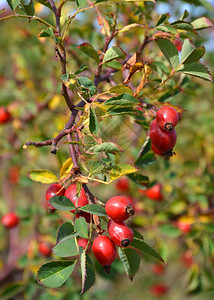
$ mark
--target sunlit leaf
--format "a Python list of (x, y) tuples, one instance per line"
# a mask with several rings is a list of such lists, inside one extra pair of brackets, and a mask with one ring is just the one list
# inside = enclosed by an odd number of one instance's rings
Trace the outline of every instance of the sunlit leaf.
[(68, 278), (71, 274), (75, 266), (76, 262), (77, 261), (53, 261), (48, 263), (41, 266), (37, 274), (37, 279), (39, 283), (40, 284), (46, 287), (55, 288), (62, 286), (62, 285)]
[(140, 170), (135, 167), (131, 165), (127, 164), (119, 164), (115, 166), (111, 169), (110, 176), (110, 181), (116, 180), (116, 179), (121, 177), (122, 176), (133, 173), (139, 171), (137, 170)]
[(54, 183), (58, 181), (58, 178), (50, 171), (43, 169), (39, 169), (35, 170), (31, 170), (28, 174), (28, 175), (31, 180), (45, 184), (50, 184)]

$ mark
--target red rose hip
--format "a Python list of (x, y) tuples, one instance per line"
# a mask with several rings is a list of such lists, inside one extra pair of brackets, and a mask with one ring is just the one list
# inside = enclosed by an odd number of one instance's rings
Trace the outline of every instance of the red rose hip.
[[(77, 183), (73, 183), (67, 188), (65, 192), (65, 196), (70, 199), (73, 204), (77, 207), (81, 207), (87, 205), (88, 203), (88, 199), (83, 188), (81, 189), (79, 197), (77, 199), (76, 193), (77, 195), (76, 184)], [(71, 210), (71, 212), (74, 212), (76, 210)]]
[(46, 242), (40, 242), (38, 247), (39, 253), (43, 255), (44, 256), (49, 257), (51, 255), (52, 251), (52, 245), (51, 247), (50, 243)]
[(145, 191), (145, 195), (149, 198), (156, 201), (160, 201), (163, 200), (162, 187), (163, 186), (159, 183), (158, 183), (154, 185), (150, 188), (149, 188)]
[(177, 112), (173, 107), (167, 106), (163, 106), (157, 111), (156, 118), (158, 126), (162, 129), (168, 131), (172, 131), (177, 124), (179, 119), (179, 116)]
[(119, 247), (126, 247), (130, 245), (134, 237), (133, 231), (123, 222), (117, 222), (110, 219), (108, 223), (108, 232), (110, 237), (115, 244)]
[(13, 212), (9, 212), (4, 215), (3, 216), (1, 220), (1, 222), (5, 227), (9, 229), (13, 228), (17, 226), (19, 222), (19, 217)]
[(55, 196), (63, 195), (65, 194), (65, 190), (62, 185), (55, 183), (53, 184), (47, 189), (46, 194), (46, 199), (47, 203), (50, 208), (55, 210), (55, 208), (50, 205), (49, 202), (50, 199)]
[(0, 124), (4, 124), (8, 123), (11, 119), (11, 115), (9, 111), (5, 108), (4, 107), (0, 107)]
[(176, 143), (177, 137), (175, 129), (174, 129), (171, 131), (166, 131), (160, 128), (157, 123), (156, 119), (151, 123), (150, 130), (150, 135), (151, 143), (159, 150), (164, 152), (172, 150)]
[(99, 236), (95, 238), (92, 245), (92, 251), (94, 255), (97, 260), (101, 265), (108, 274), (110, 271), (111, 264), (112, 264), (116, 257), (117, 252), (116, 251), (116, 246), (108, 236)]
[(115, 221), (123, 221), (127, 219), (132, 215), (134, 215), (135, 212), (131, 205), (130, 201), (126, 198), (121, 196), (117, 196), (110, 198), (106, 203), (105, 208), (107, 215)]

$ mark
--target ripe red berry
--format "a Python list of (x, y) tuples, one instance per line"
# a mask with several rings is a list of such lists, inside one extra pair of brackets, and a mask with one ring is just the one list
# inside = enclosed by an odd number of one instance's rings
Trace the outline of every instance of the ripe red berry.
[(176, 132), (174, 128), (172, 131), (166, 131), (160, 128), (157, 123), (156, 119), (154, 119), (150, 127), (150, 135), (151, 143), (159, 150), (164, 152), (172, 150), (176, 143), (176, 142), (177, 137)]
[[(77, 199), (76, 193), (77, 195), (76, 184), (77, 183), (73, 183), (67, 188), (65, 192), (65, 196), (70, 199), (73, 204), (77, 207), (81, 207), (87, 205), (88, 203), (88, 199), (83, 188), (81, 189), (79, 197)], [(71, 210), (71, 212), (74, 212), (76, 210)]]
[(173, 42), (176, 47), (178, 51), (181, 51), (182, 47), (182, 43), (180, 39), (178, 38), (176, 38)]
[(50, 199), (55, 196), (63, 195), (65, 194), (65, 190), (62, 185), (55, 183), (53, 184), (47, 189), (46, 194), (46, 200), (49, 207), (55, 210), (56, 209), (52, 207), (49, 203), (49, 199)]
[(155, 284), (157, 285), (153, 285), (150, 290), (151, 294), (153, 294), (153, 295), (158, 297), (159, 296), (165, 295), (168, 291), (168, 287), (164, 284)]
[(1, 221), (4, 226), (9, 229), (13, 228), (17, 226), (19, 222), (19, 217), (15, 214), (17, 213), (11, 212), (9, 212), (2, 216), (2, 217)]
[(183, 265), (187, 268), (189, 268), (193, 265), (194, 261), (193, 256), (191, 251), (187, 251), (183, 253), (182, 252), (181, 258), (180, 258)]
[(0, 107), (0, 124), (5, 124), (9, 122), (11, 118), (11, 114), (10, 113), (6, 108), (2, 107)]
[(176, 110), (172, 107), (168, 106), (163, 106), (157, 111), (156, 118), (158, 126), (162, 129), (168, 131), (172, 131), (177, 124), (179, 120), (179, 115)]
[(111, 198), (106, 202), (105, 207), (105, 208), (107, 215), (115, 221), (123, 221), (127, 219), (132, 215), (134, 215), (135, 212), (131, 205), (130, 201), (126, 198), (121, 196), (116, 196)]
[(149, 187), (146, 191), (145, 189), (145, 195), (149, 198), (156, 201), (160, 201), (163, 200), (162, 187), (163, 186), (159, 183), (156, 184), (150, 188)]
[(172, 152), (172, 150), (167, 151), (163, 151), (158, 149), (152, 144), (151, 145), (151, 150), (156, 154), (162, 156), (166, 159), (168, 159), (176, 153)]
[(117, 252), (116, 251), (116, 246), (108, 236), (99, 236), (95, 238), (92, 245), (92, 250), (94, 255), (97, 260), (104, 268), (106, 272), (109, 272), (110, 271), (110, 267), (114, 260), (115, 260)]
[(79, 237), (77, 240), (77, 242), (79, 246), (80, 247), (81, 247), (85, 250), (88, 243), (88, 239), (83, 238)]
[(91, 214), (86, 212), (80, 211), (76, 214), (76, 217), (77, 219), (81, 217), (85, 218), (86, 222), (89, 223), (90, 223), (91, 218)]
[(38, 249), (40, 253), (41, 254), (47, 257), (49, 257), (52, 253), (52, 245), (50, 243), (44, 242), (40, 242), (39, 245)]
[(178, 220), (176, 225), (177, 225), (178, 228), (184, 233), (189, 233), (191, 230), (191, 224), (188, 222), (183, 221), (185, 220)]
[(132, 241), (134, 237), (133, 231), (123, 222), (117, 222), (110, 219), (108, 223), (108, 232), (110, 237), (115, 244), (119, 247), (125, 247), (129, 246)]
[(157, 275), (161, 275), (164, 274), (164, 265), (159, 263), (155, 264), (154, 264), (152, 268), (152, 272)]
[(117, 190), (125, 193), (129, 191), (129, 182), (128, 178), (124, 177), (123, 177), (119, 179), (118, 179), (116, 183), (116, 188)]

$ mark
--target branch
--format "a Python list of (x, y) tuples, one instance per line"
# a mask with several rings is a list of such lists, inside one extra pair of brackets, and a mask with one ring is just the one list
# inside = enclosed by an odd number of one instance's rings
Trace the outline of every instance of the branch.
[(57, 150), (57, 145), (60, 140), (65, 136), (71, 133), (74, 129), (73, 127), (69, 129), (63, 129), (54, 139), (50, 139), (42, 142), (36, 142), (30, 141), (24, 144), (23, 148), (26, 149), (29, 147), (27, 146), (33, 146), (37, 148), (41, 147), (46, 146), (52, 145), (52, 148), (51, 153), (56, 154)]

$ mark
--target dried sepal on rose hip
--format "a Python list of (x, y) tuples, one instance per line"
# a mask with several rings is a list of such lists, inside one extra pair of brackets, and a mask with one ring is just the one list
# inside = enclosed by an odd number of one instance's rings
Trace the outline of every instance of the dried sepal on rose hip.
[(179, 120), (179, 115), (177, 111), (173, 107), (169, 106), (163, 106), (157, 111), (156, 116), (157, 123), (160, 128), (167, 131), (172, 131), (177, 124)]
[(105, 207), (105, 208), (107, 215), (115, 221), (123, 221), (127, 219), (131, 216), (133, 216), (135, 212), (129, 200), (125, 197), (120, 196), (116, 196), (111, 198), (106, 202)]
[(124, 222), (117, 222), (110, 219), (108, 223), (108, 232), (111, 239), (118, 247), (128, 247), (131, 243), (133, 241), (134, 235), (132, 229), (127, 226)]
[(117, 254), (116, 247), (115, 245), (109, 237), (104, 235), (102, 235), (95, 238), (92, 245), (92, 251), (94, 255), (94, 256), (106, 272), (109, 273), (111, 268), (111, 265), (115, 259)]
[(150, 135), (151, 142), (154, 146), (154, 147), (160, 151), (165, 152), (172, 151), (176, 143), (177, 137), (175, 129), (174, 129), (171, 131), (166, 131), (162, 129), (158, 126), (157, 121), (158, 120), (154, 119), (151, 124), (150, 127), (150, 132), (149, 137)]

